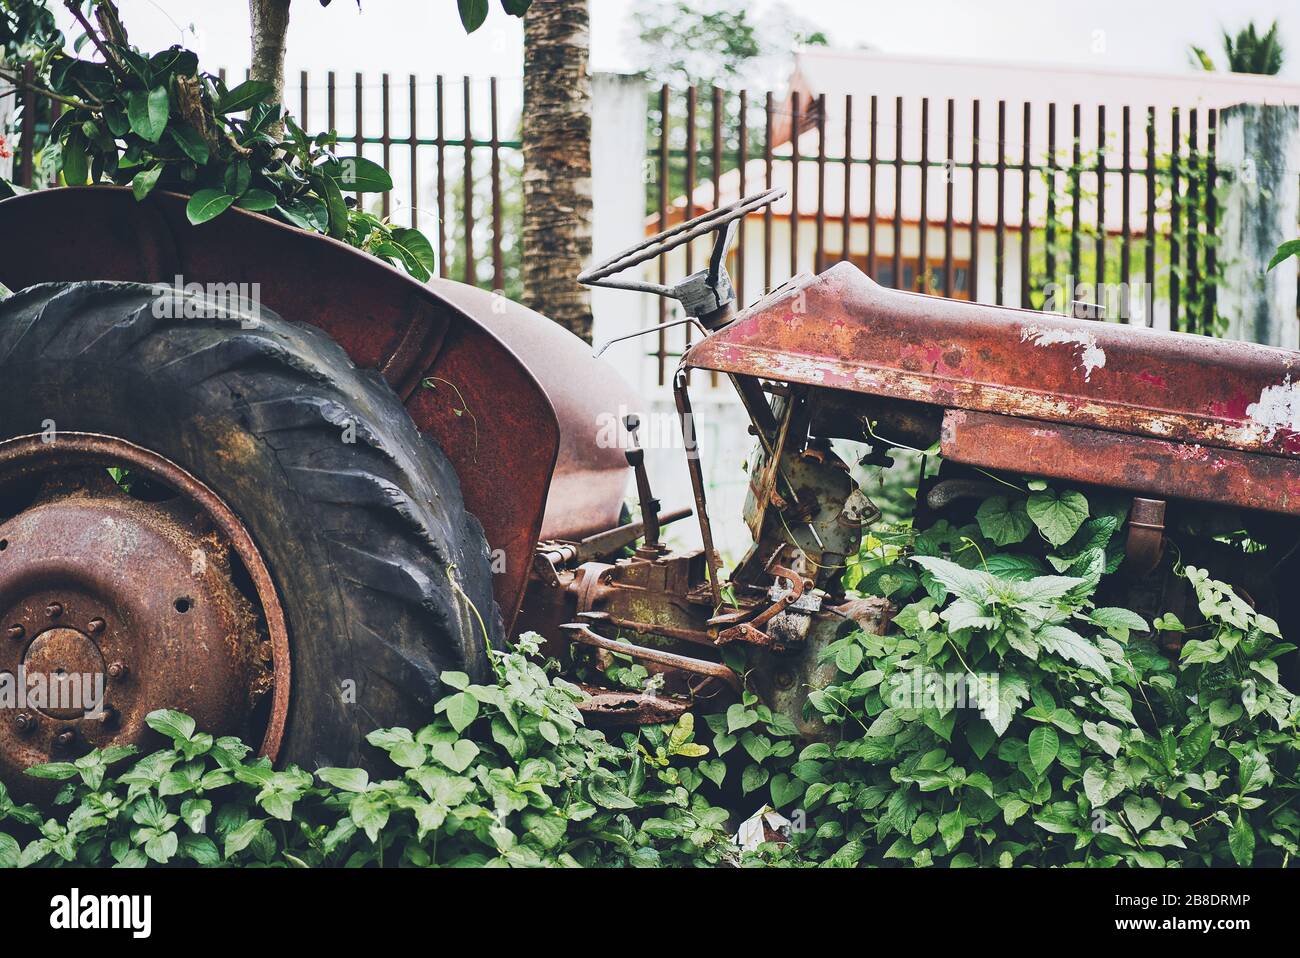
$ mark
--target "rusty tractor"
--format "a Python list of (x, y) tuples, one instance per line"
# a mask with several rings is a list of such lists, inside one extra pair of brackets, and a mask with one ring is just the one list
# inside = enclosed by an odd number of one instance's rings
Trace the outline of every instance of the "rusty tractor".
[[(1176, 611), (1188, 605), (1165, 554), (1166, 530), (1193, 521), (1205, 532), (1244, 525), (1256, 541), (1277, 545), (1262, 573), (1240, 555), (1233, 581), (1289, 622), (1273, 582), (1287, 581), (1300, 511), (1300, 353), (883, 289), (847, 262), (791, 281), (738, 313), (725, 258), (741, 218), (778, 198), (768, 191), (681, 224), (585, 273), (580, 281), (671, 296), (703, 334), (685, 354), (673, 382), (695, 502), (692, 509), (661, 510), (639, 451), (597, 445), (592, 410), (638, 406), (630, 387), (583, 343), (543, 317), (478, 289), (439, 279), (423, 285), (349, 246), (236, 209), (196, 229), (186, 222), (183, 196), (155, 195), (138, 204), (127, 189), (88, 187), (25, 194), (0, 203), (0, 282), (15, 292), (0, 304), (0, 674), (103, 675), (94, 708), (8, 708), (0, 721), (0, 779), (18, 788), (23, 767), (106, 745), (147, 741), (146, 713), (161, 706), (184, 710), (214, 734), (240, 734), (274, 759), (306, 765), (364, 763), (363, 733), (376, 726), (421, 722), (447, 669), (489, 675), (487, 649), (526, 629), (540, 632), (561, 659), (630, 657), (664, 679), (647, 692), (589, 686), (588, 718), (609, 727), (668, 720), (703, 700), (726, 701), (743, 683), (725, 661), (729, 649), (746, 649), (746, 687), (815, 736), (801, 709), (808, 690), (822, 684), (816, 651), (848, 628), (884, 629), (887, 605), (845, 597), (840, 572), (879, 513), (831, 441), (858, 442), (868, 462), (888, 466), (893, 448), (940, 449), (944, 466), (918, 488), (918, 523), (955, 512), (984, 496), (999, 473), (1061, 479), (1132, 496), (1126, 534), (1131, 608)], [(692, 447), (690, 371), (711, 371), (735, 385), (756, 443), (745, 517), (754, 545), (728, 570), (713, 547), (704, 474)], [(709, 266), (671, 288), (641, 281), (639, 266), (686, 242), (712, 236)], [(703, 549), (668, 549), (662, 527), (695, 513)], [(263, 309), (213, 305), (212, 290), (252, 283)], [(641, 506), (634, 522), (623, 505), (631, 485)]]

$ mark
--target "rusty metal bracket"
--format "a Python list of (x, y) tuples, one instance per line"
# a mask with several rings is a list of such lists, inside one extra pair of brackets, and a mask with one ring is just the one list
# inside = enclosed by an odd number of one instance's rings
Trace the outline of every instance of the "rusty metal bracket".
[(599, 635), (582, 623), (570, 623), (559, 626), (576, 642), (607, 651), (624, 655), (666, 668), (718, 679), (737, 691), (741, 690), (740, 678), (730, 668), (723, 664), (616, 641)]
[(1133, 572), (1143, 577), (1156, 569), (1164, 552), (1164, 521), (1166, 504), (1164, 500), (1134, 498), (1130, 511), (1126, 544), (1126, 563)]

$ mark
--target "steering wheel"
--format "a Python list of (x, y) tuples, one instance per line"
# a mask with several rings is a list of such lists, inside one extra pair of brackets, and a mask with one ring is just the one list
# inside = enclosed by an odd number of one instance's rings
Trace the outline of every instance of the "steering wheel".
[[(645, 292), (679, 300), (688, 316), (701, 318), (707, 325), (728, 311), (735, 298), (735, 292), (725, 266), (725, 257), (733, 242), (741, 220), (749, 214), (775, 202), (786, 194), (786, 189), (776, 188), (745, 197), (659, 233), (591, 268), (579, 275), (578, 282), (586, 285)], [(717, 233), (708, 268), (693, 274), (673, 287), (639, 280), (615, 278), (620, 274), (709, 233)]]

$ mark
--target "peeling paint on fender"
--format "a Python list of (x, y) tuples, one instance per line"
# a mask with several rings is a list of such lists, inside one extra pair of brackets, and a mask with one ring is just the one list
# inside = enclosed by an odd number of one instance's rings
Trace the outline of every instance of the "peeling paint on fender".
[(1084, 330), (1073, 330), (1060, 328), (1044, 330), (1037, 326), (1027, 326), (1022, 331), (1021, 342), (1032, 341), (1036, 346), (1044, 346), (1068, 344), (1080, 347), (1082, 351), (1079, 357), (1081, 367), (1085, 373), (1084, 378), (1085, 382), (1089, 381), (1093, 370), (1106, 366), (1106, 354), (1098, 344), (1094, 335)]
[(1271, 441), (1280, 429), (1295, 432), (1300, 431), (1300, 384), (1293, 384), (1289, 375), (1280, 384), (1267, 387), (1262, 391), (1258, 402), (1249, 404), (1246, 408), (1246, 416), (1252, 422), (1268, 431), (1267, 440)]

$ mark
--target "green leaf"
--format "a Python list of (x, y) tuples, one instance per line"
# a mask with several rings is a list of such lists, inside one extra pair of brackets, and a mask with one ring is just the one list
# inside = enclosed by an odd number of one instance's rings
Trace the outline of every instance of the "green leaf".
[(240, 84), (218, 100), (214, 106), (214, 112), (219, 115), (245, 111), (262, 102), (270, 95), (274, 88), (272, 84), (265, 81), (249, 80)]
[(209, 147), (200, 134), (188, 125), (173, 125), (169, 131), (173, 139), (184, 153), (197, 165), (202, 166), (208, 162), (209, 156)]
[(365, 792), (369, 787), (369, 779), (368, 774), (364, 769), (327, 767), (316, 770), (317, 778), (337, 788), (350, 792)]
[(21, 856), (21, 850), (17, 841), (9, 835), (0, 831), (0, 868), (9, 869), (17, 867)]
[(774, 808), (780, 809), (789, 805), (801, 797), (807, 787), (805, 783), (797, 778), (793, 778), (783, 773), (779, 773), (770, 780), (770, 791)]
[(136, 174), (131, 181), (131, 186), (134, 198), (139, 202), (149, 195), (156, 185), (160, 177), (162, 170), (161, 166), (156, 165)]
[(436, 267), (436, 257), (432, 244), (426, 236), (418, 230), (407, 228), (393, 228), (392, 233), (393, 241), (403, 248), (422, 267), (426, 274), (431, 275)]
[(1228, 837), (1229, 847), (1236, 863), (1241, 867), (1250, 867), (1253, 863), (1256, 841), (1254, 829), (1243, 811), (1239, 810), (1236, 818), (1229, 830)]
[(1030, 733), (1028, 741), (1028, 752), (1032, 766), (1039, 775), (1043, 774), (1056, 758), (1059, 751), (1060, 743), (1058, 734), (1055, 728), (1049, 725), (1040, 725)]
[(84, 138), (78, 134), (70, 135), (64, 144), (61, 152), (62, 172), (65, 184), (69, 186), (80, 186), (86, 183), (89, 170), (89, 158), (86, 152), (86, 146)]
[(186, 212), (189, 222), (195, 226), (211, 220), (227, 209), (235, 202), (235, 198), (221, 190), (205, 189), (197, 192), (192, 196), (187, 204)]
[(1086, 795), (1094, 808), (1102, 807), (1122, 792), (1127, 784), (1127, 776), (1110, 766), (1100, 762), (1092, 765), (1084, 772), (1083, 781)]
[(1090, 622), (1103, 628), (1118, 628), (1141, 632), (1149, 631), (1148, 625), (1142, 617), (1127, 609), (1115, 607), (1103, 607), (1092, 610), (1087, 617)]
[(1153, 798), (1140, 798), (1131, 794), (1124, 801), (1123, 806), (1125, 814), (1135, 831), (1141, 833), (1159, 818), (1160, 804)]
[(146, 723), (154, 730), (177, 741), (187, 741), (193, 737), (196, 730), (196, 723), (190, 716), (174, 710), (164, 709), (151, 712), (146, 716)]
[(967, 824), (964, 815), (958, 808), (939, 817), (938, 830), (940, 835), (949, 851), (954, 850), (960, 842), (964, 834)]
[(1300, 255), (1300, 238), (1282, 243), (1277, 249), (1270, 261), (1267, 268), (1270, 271), (1279, 264), (1292, 256)]
[(1110, 680), (1111, 676), (1110, 666), (1102, 655), (1097, 645), (1069, 629), (1062, 626), (1049, 625), (1042, 629), (1037, 637), (1042, 648), (1075, 662), (1106, 680)]
[(254, 188), (246, 190), (236, 203), (239, 208), (256, 212), (260, 212), (274, 209), (277, 205), (276, 197), (268, 191)]
[(1027, 513), (1024, 501), (1019, 499), (1013, 502), (1005, 496), (996, 496), (984, 501), (977, 510), (976, 519), (982, 533), (996, 544), (1002, 546), (1018, 543), (1024, 540), (1034, 526)]
[(1058, 495), (1050, 490), (1032, 494), (1027, 503), (1027, 514), (1046, 539), (1053, 545), (1059, 546), (1070, 540), (1088, 516), (1088, 503), (1083, 494), (1070, 490)]
[(471, 741), (465, 740), (459, 740), (453, 743), (443, 741), (433, 743), (430, 747), (431, 757), (452, 771), (458, 773), (468, 768), (480, 752), (478, 745)]
[(127, 94), (127, 115), (132, 131), (147, 141), (155, 144), (159, 142), (167, 125), (170, 108), (170, 99), (166, 88), (160, 86), (148, 92), (140, 91), (133, 91)]
[(252, 841), (261, 833), (266, 824), (266, 819), (250, 819), (227, 834), (224, 841), (223, 857), (228, 859), (247, 848)]
[(511, 16), (519, 17), (523, 17), (531, 4), (532, 0), (501, 0), (503, 9)]
[(485, 22), (488, 12), (488, 0), (457, 0), (461, 21), (466, 31), (470, 33), (474, 32)]
[(479, 707), (477, 700), (474, 696), (466, 692), (461, 692), (438, 702), (439, 711), (445, 711), (447, 717), (453, 728), (458, 734), (471, 724), (478, 715)]
[(588, 797), (598, 806), (609, 809), (624, 810), (637, 808), (636, 802), (625, 794), (619, 787), (617, 781), (613, 775), (607, 775), (594, 778), (588, 783)]
[(325, 164), (320, 168), (326, 175), (335, 179), (343, 192), (387, 192), (393, 188), (393, 182), (390, 174), (380, 165), (363, 157), (347, 157)]

